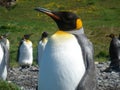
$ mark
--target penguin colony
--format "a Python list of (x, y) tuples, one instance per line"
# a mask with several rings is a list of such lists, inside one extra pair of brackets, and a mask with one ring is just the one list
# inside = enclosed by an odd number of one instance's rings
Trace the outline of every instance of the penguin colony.
[[(59, 29), (58, 31), (57, 31), (52, 35), (48, 38), (48, 34), (47, 32), (43, 32), (41, 36), (41, 38), (38, 44), (38, 63), (40, 71), (39, 70), (38, 90), (96, 90), (96, 74), (93, 56), (94, 54), (93, 46), (91, 42), (89, 41), (84, 33), (84, 30), (81, 19), (75, 14), (71, 12), (62, 12), (52, 11), (42, 8), (36, 8), (35, 10), (42, 12), (51, 17), (56, 23)], [(33, 62), (33, 50), (32, 43), (29, 39), (32, 34), (27, 34), (26, 36), (25, 34), (21, 41), (18, 50), (18, 62), (22, 68), (31, 66)], [(9, 50), (10, 44), (8, 39), (7, 38), (7, 34), (0, 36), (0, 78), (4, 80), (8, 79), (7, 78), (7, 73), (9, 58)], [(111, 63), (109, 68), (116, 69), (116, 68), (120, 69), (120, 34), (118, 38), (113, 34), (108, 35), (111, 39), (109, 51)]]
[(95, 67), (93, 57), (94, 50), (93, 49), (92, 43), (89, 41), (84, 33), (84, 29), (83, 28), (81, 19), (78, 16), (71, 12), (53, 12), (49, 10), (42, 8), (36, 8), (35, 10), (39, 11), (46, 14), (52, 18), (56, 23), (59, 29), (58, 31), (57, 31), (49, 38), (44, 50), (42, 56), (40, 64), (40, 68), (39, 75), (38, 80), (39, 78), (38, 85), (38, 90), (96, 90), (96, 84)]

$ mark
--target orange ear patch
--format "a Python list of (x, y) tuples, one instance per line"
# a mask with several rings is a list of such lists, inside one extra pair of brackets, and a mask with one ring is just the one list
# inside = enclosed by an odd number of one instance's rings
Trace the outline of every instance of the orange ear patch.
[(82, 23), (81, 19), (77, 19), (76, 22), (76, 29), (80, 29), (82, 27)]

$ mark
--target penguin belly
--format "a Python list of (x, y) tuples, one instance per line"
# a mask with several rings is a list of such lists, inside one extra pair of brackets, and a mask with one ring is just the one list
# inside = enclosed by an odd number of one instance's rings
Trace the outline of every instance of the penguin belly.
[(40, 63), (44, 49), (47, 42), (47, 41), (44, 42), (40, 41), (38, 45), (38, 65), (40, 65)]
[(0, 44), (0, 77), (2, 80), (6, 80), (7, 76), (7, 68), (4, 58), (4, 53), (2, 48)]
[(76, 39), (73, 35), (69, 34), (64, 36), (65, 35), (56, 35), (56, 34), (51, 37), (46, 45), (40, 65), (39, 79), (38, 86), (39, 90), (75, 90), (82, 78), (85, 72), (85, 67), (83, 58), (81, 48)]
[(33, 61), (33, 53), (32, 44), (26, 44), (24, 41), (23, 43), (20, 47), (19, 60), (19, 64), (22, 65), (31, 65)]

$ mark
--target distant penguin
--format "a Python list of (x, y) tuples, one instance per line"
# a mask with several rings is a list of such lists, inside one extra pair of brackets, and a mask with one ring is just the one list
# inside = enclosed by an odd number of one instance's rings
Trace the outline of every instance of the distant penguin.
[(109, 50), (110, 59), (111, 63), (110, 64), (110, 68), (114, 70), (120, 69), (120, 40), (113, 34), (109, 34), (111, 35), (106, 35), (112, 39), (110, 43)]
[(9, 64), (8, 66), (9, 62), (9, 51), (6, 45), (5, 46), (5, 42), (3, 36), (0, 36), (0, 79), (5, 80), (7, 79), (7, 74), (8, 68)]
[(48, 40), (48, 33), (47, 32), (43, 32), (41, 36), (40, 40), (38, 44), (38, 65), (40, 65), (40, 63), (42, 55), (43, 52), (46, 44)]
[(18, 49), (18, 57), (17, 55), (18, 62), (22, 68), (29, 67), (32, 65), (33, 61), (33, 50), (32, 43), (29, 39), (32, 34), (28, 34), (24, 35), (24, 36), (20, 42)]
[(38, 90), (96, 90), (96, 82), (95, 67), (94, 63), (93, 54), (94, 52), (92, 43), (89, 41), (84, 33), (84, 29), (83, 28), (81, 19), (75, 14), (71, 12), (62, 12), (52, 11), (42, 8), (36, 8), (35, 10), (42, 12), (46, 14), (52, 18), (56, 23), (59, 29), (58, 31), (57, 31), (49, 38), (47, 43), (43, 52), (43, 55), (41, 59), (40, 65), (40, 69), (38, 79)]
[(1, 36), (4, 38), (2, 39), (7, 47), (9, 51), (10, 45), (10, 41), (9, 43), (8, 37), (9, 33), (7, 33)]

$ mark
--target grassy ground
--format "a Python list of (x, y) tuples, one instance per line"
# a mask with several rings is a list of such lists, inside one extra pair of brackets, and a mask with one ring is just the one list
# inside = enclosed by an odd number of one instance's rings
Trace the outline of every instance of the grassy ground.
[(20, 88), (16, 85), (12, 83), (9, 83), (5, 81), (0, 80), (0, 90), (20, 90)]
[(43, 31), (47, 31), (51, 34), (57, 30), (57, 26), (56, 25), (51, 18), (43, 14), (39, 13), (34, 10), (35, 7), (43, 7), (52, 10), (71, 11), (77, 14), (81, 17), (85, 31), (85, 32), (89, 39), (93, 42), (95, 50), (95, 60), (98, 61), (104, 61), (108, 60), (108, 56), (109, 56), (108, 52), (109, 42), (110, 44), (110, 39), (105, 37), (106, 34), (115, 33), (115, 34), (119, 34), (120, 32), (120, 16), (119, 18), (120, 13), (120, 9), (119, 4), (120, 6), (120, 1), (118, 0), (70, 0), (72, 1), (66, 0), (62, 0), (58, 2), (58, 0), (18, 0), (17, 5), (14, 9), (8, 10), (7, 11), (4, 7), (0, 7), (0, 34), (3, 34), (8, 32), (10, 33), (9, 38), (11, 44), (10, 48), (10, 52), (11, 66), (17, 66), (16, 59), (18, 44), (22, 36), (25, 34), (33, 33), (33, 35), (31, 37), (32, 43), (33, 41), (34, 55), (34, 60), (36, 60), (36, 56), (38, 40), (39, 40), (41, 32)]

